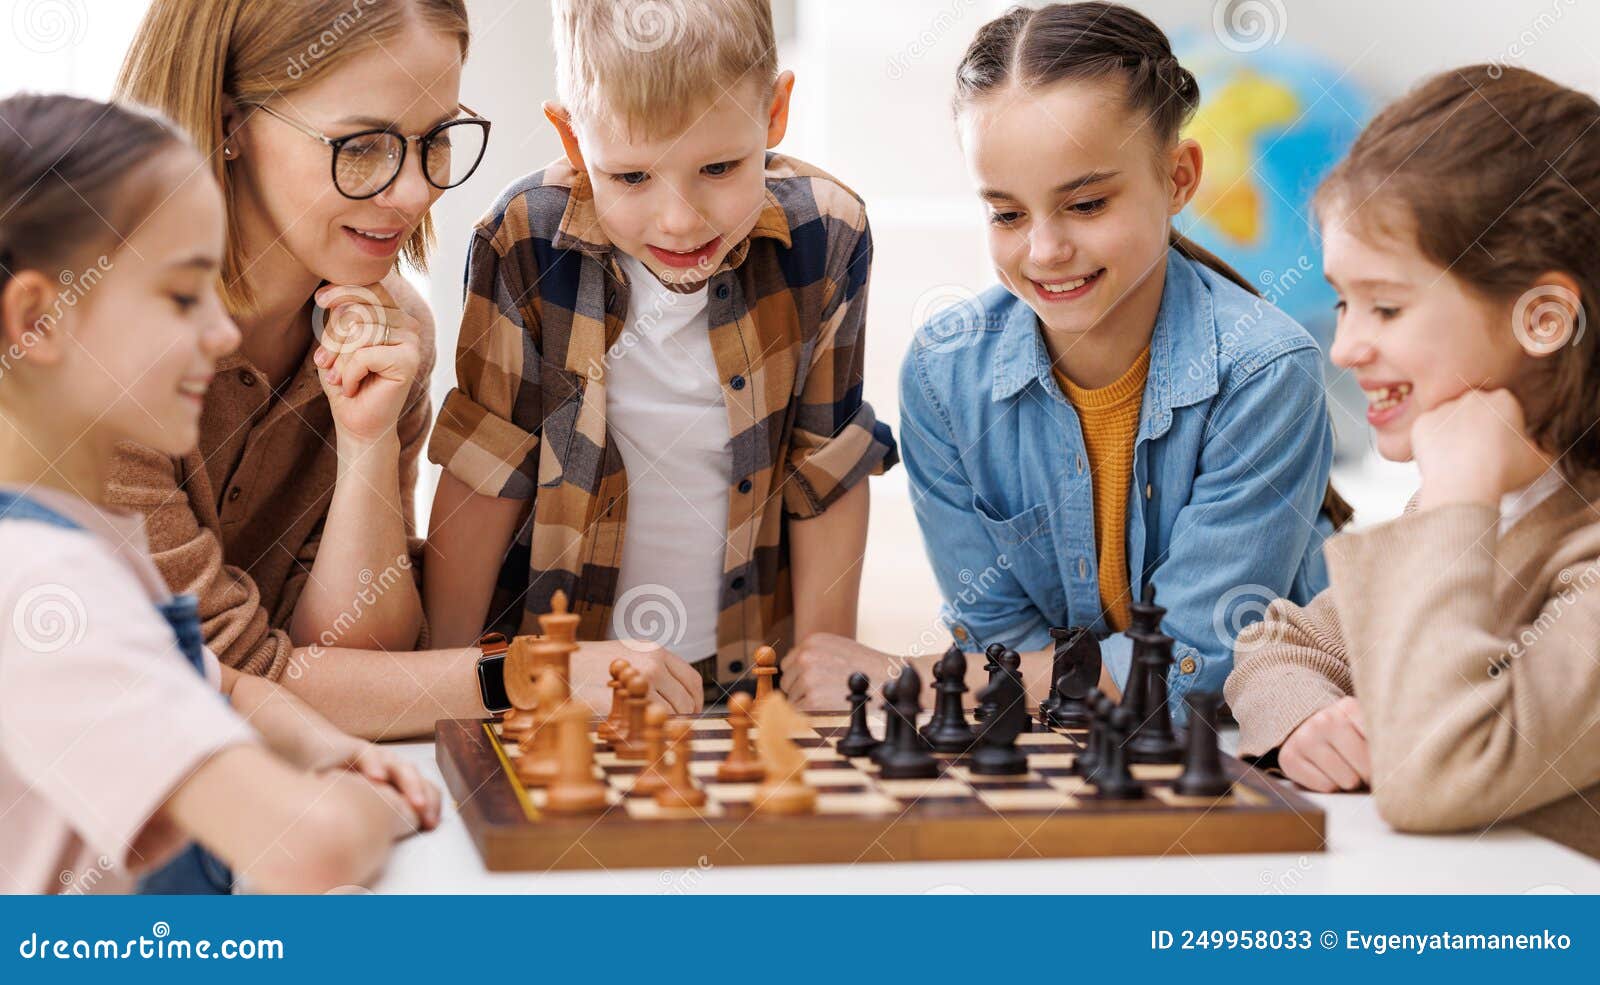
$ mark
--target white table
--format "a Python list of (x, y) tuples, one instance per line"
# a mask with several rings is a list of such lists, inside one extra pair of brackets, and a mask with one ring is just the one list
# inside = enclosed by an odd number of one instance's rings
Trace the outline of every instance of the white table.
[[(1325, 852), (1300, 855), (1187, 855), (1145, 858), (986, 861), (802, 866), (730, 866), (684, 870), (646, 869), (495, 873), (487, 872), (446, 790), (442, 823), (437, 830), (401, 843), (374, 890), (383, 893), (687, 894), (692, 893), (1380, 893), (1600, 893), (1600, 862), (1510, 826), (1480, 835), (1411, 836), (1394, 833), (1378, 816), (1371, 797), (1366, 795), (1310, 796), (1325, 811), (1329, 844)], [(394, 744), (393, 748), (443, 788), (431, 741)]]

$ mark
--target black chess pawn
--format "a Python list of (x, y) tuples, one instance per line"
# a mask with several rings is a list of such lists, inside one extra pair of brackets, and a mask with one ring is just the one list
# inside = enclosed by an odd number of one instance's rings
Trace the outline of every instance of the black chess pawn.
[(1222, 766), (1217, 731), (1217, 721), (1221, 697), (1216, 692), (1191, 692), (1186, 698), (1190, 713), (1183, 774), (1174, 782), (1173, 791), (1180, 795), (1198, 797), (1220, 797), (1230, 792), (1232, 785)]
[(1026, 689), (1021, 670), (1021, 656), (1015, 649), (1005, 648), (999, 659), (1001, 670), (1014, 676), (1018, 682), (1023, 684), (1022, 696), (1018, 704), (1022, 708), (1021, 731), (1025, 733), (1033, 730), (1031, 717), (1026, 710)]
[(894, 744), (885, 743), (886, 752), (880, 762), (880, 776), (885, 779), (919, 779), (936, 777), (939, 771), (938, 762), (928, 751), (917, 732), (915, 723), (920, 711), (921, 678), (914, 667), (908, 665), (896, 681), (893, 704), (890, 713), (897, 721)]
[(871, 761), (881, 767), (893, 744), (897, 740), (899, 724), (894, 708), (897, 684), (897, 678), (890, 677), (881, 688), (885, 718), (884, 738), (880, 744), (868, 754)]
[[(1087, 627), (1074, 627), (1067, 630), (1051, 630), (1057, 641), (1052, 662), (1052, 695), (1040, 707), (1040, 722), (1047, 728), (1084, 728), (1092, 721), (1086, 697), (1090, 690), (1096, 687), (1101, 675), (1103, 662), (1099, 642)], [(1059, 631), (1065, 635), (1056, 636)]]
[(968, 689), (965, 680), (967, 664), (966, 655), (958, 648), (951, 648), (935, 667), (937, 697), (934, 716), (925, 735), (934, 752), (957, 753), (968, 751), (975, 737), (965, 715), (962, 696)]
[(959, 647), (953, 643), (941, 658), (934, 662), (931, 669), (933, 680), (931, 687), (935, 694), (932, 717), (919, 729), (919, 733), (927, 744), (931, 746), (931, 736), (938, 729), (942, 722), (942, 718), (947, 712), (946, 704), (938, 699), (940, 687), (944, 680), (946, 665), (945, 661), (952, 652), (960, 653)]
[(1183, 749), (1174, 735), (1168, 697), (1167, 676), (1173, 661), (1173, 639), (1157, 631), (1144, 636), (1134, 658), (1133, 671), (1144, 683), (1143, 703), (1134, 709), (1134, 730), (1126, 745), (1129, 761), (1135, 763), (1169, 764), (1179, 762)]
[(1145, 794), (1143, 787), (1132, 775), (1129, 769), (1124, 744), (1134, 726), (1132, 711), (1121, 706), (1111, 709), (1103, 734), (1101, 759), (1093, 780), (1098, 798), (1109, 800), (1130, 800), (1142, 798)]
[(1103, 762), (1110, 716), (1117, 703), (1108, 695), (1095, 688), (1088, 699), (1090, 708), (1091, 722), (1087, 747), (1075, 764), (1077, 773), (1087, 781), (1094, 782), (1096, 772)]
[(839, 754), (848, 757), (866, 756), (881, 745), (880, 741), (872, 734), (867, 719), (867, 706), (870, 700), (868, 693), (869, 680), (863, 672), (851, 673), (848, 683), (849, 688), (850, 722), (848, 732), (837, 741), (836, 749)]
[(1025, 703), (1025, 694), (1020, 676), (1003, 666), (1001, 672), (980, 694), (980, 698), (990, 702), (995, 711), (982, 727), (967, 762), (972, 773), (980, 775), (1021, 775), (1028, 771), (1027, 753), (1017, 745), (1017, 738), (1028, 729), (1029, 718)]
[[(995, 680), (1000, 668), (1000, 657), (1005, 651), (1006, 647), (1000, 643), (991, 643), (985, 650), (986, 661), (984, 667), (988, 675), (986, 684), (992, 684)], [(987, 720), (993, 712), (993, 708), (986, 705), (980, 701), (974, 712), (974, 719), (979, 722)]]

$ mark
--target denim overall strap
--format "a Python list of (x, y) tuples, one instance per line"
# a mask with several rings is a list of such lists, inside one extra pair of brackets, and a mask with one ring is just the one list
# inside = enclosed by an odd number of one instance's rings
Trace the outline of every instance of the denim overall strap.
[(0, 522), (8, 519), (37, 522), (67, 530), (84, 530), (81, 525), (62, 515), (50, 510), (37, 502), (21, 494), (6, 490), (0, 490)]

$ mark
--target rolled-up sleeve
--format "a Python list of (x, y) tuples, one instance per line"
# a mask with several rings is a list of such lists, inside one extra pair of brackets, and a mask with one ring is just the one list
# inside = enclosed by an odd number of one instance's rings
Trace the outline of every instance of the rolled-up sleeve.
[(503, 243), (480, 230), (474, 234), (468, 257), (463, 315), (456, 354), (457, 386), (446, 396), (429, 447), (429, 458), (479, 494), (521, 500), (531, 499), (536, 488), (538, 434), (527, 414), (537, 415), (541, 406), (539, 354), (529, 332), (530, 313), (514, 265), (505, 261)]
[(898, 462), (898, 453), (889, 426), (879, 420), (863, 395), (865, 319), (872, 252), (871, 234), (863, 210), (858, 230), (843, 249), (831, 251), (826, 275), (831, 291), (799, 399), (782, 488), (786, 515), (799, 520), (818, 516), (865, 477), (884, 473)]

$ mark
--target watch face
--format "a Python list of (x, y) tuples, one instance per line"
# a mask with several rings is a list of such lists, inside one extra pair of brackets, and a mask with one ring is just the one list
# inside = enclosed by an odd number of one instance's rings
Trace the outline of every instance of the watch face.
[(506, 692), (504, 670), (506, 657), (504, 653), (483, 657), (477, 664), (481, 696), (486, 709), (496, 713), (510, 709), (511, 703)]

